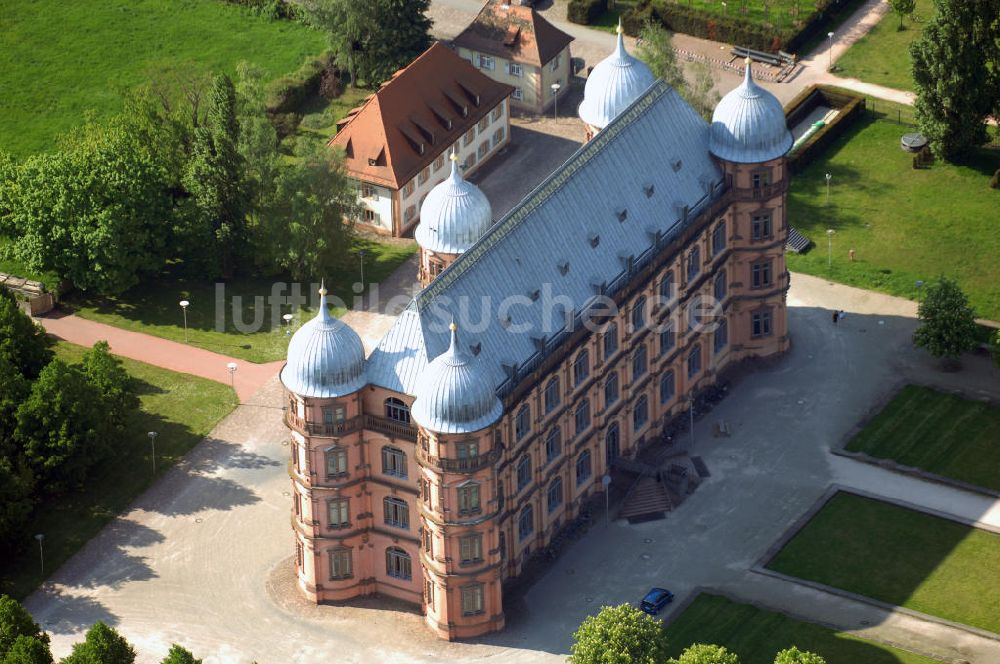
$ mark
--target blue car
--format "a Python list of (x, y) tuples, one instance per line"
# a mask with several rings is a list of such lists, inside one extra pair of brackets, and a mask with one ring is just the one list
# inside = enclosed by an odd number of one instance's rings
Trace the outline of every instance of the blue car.
[(665, 606), (673, 601), (674, 595), (669, 590), (654, 587), (649, 590), (640, 603), (641, 610), (653, 616), (657, 615)]

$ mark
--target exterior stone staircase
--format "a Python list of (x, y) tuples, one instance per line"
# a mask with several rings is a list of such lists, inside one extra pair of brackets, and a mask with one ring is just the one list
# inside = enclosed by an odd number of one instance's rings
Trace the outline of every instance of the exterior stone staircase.
[(637, 484), (624, 503), (618, 517), (633, 520), (651, 520), (665, 518), (667, 512), (671, 510), (673, 505), (665, 488), (658, 477), (644, 476), (639, 479)]

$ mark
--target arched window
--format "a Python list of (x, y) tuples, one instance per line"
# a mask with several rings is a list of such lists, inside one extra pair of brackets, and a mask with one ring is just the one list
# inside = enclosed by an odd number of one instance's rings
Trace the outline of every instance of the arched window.
[(342, 477), (348, 475), (348, 459), (347, 450), (339, 446), (328, 447), (324, 452), (326, 474), (328, 479), (332, 479)]
[(549, 413), (559, 406), (561, 400), (560, 387), (560, 381), (558, 377), (553, 377), (547, 384), (544, 391), (544, 398), (545, 414)]
[(640, 345), (636, 350), (632, 359), (632, 377), (633, 381), (637, 380), (645, 374), (647, 370), (647, 353), (645, 345)]
[(578, 488), (591, 477), (592, 471), (591, 454), (589, 450), (584, 450), (578, 457), (576, 463), (576, 483)]
[(560, 455), (561, 451), (561, 431), (559, 426), (554, 426), (549, 432), (546, 438), (546, 453), (547, 463), (552, 461)]
[(646, 314), (645, 310), (646, 306), (646, 299), (644, 296), (639, 298), (637, 302), (633, 306), (631, 313), (632, 332), (641, 330), (645, 326)]
[(534, 524), (533, 517), (533, 508), (531, 504), (529, 504), (522, 509), (519, 518), (518, 526), (519, 540), (523, 541), (533, 533)]
[(475, 482), (467, 482), (457, 488), (459, 515), (466, 515), (477, 514), (481, 512), (480, 485)]
[(384, 474), (406, 479), (408, 475), (406, 453), (396, 447), (386, 446), (381, 449), (382, 465), (382, 469)]
[(519, 491), (530, 483), (532, 472), (530, 456), (526, 454), (520, 460), (517, 467), (517, 487)]
[(409, 529), (409, 512), (407, 503), (400, 499), (393, 497), (387, 497), (383, 499), (384, 513), (384, 520), (386, 524), (398, 528), (405, 529)]
[(574, 361), (573, 368), (574, 382), (574, 386), (578, 386), (589, 377), (589, 351), (585, 349), (577, 355)]
[(530, 407), (524, 403), (518, 411), (515, 420), (515, 434), (516, 440), (520, 440), (531, 431), (530, 414)]
[(406, 403), (399, 399), (394, 397), (386, 398), (384, 403), (385, 411), (385, 418), (408, 424), (410, 423), (410, 410)]
[(605, 440), (606, 444), (606, 459), (609, 470), (612, 461), (620, 455), (620, 443), (619, 428), (617, 423), (612, 423), (609, 427), (607, 431)]
[(605, 403), (605, 408), (609, 407), (617, 401), (619, 397), (619, 390), (617, 373), (611, 373), (607, 378), (604, 389)]
[(550, 483), (547, 494), (547, 508), (549, 513), (553, 512), (561, 506), (563, 502), (563, 483), (561, 477), (557, 477)]
[(648, 420), (648, 399), (644, 394), (636, 402), (636, 404), (633, 410), (633, 431), (638, 432), (645, 426)]
[(590, 427), (591, 421), (589, 399), (585, 398), (578, 403), (575, 412), (575, 434), (580, 435)]
[(386, 550), (386, 573), (391, 577), (407, 580), (412, 579), (412, 562), (410, 556), (403, 550), (397, 547), (388, 547)]
[(604, 358), (606, 360), (615, 354), (618, 349), (618, 331), (617, 324), (612, 322), (608, 326), (605, 331), (603, 337), (603, 342)]

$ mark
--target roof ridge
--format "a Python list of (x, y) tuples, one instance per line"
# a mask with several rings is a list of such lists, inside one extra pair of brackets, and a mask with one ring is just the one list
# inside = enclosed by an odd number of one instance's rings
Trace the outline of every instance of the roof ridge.
[(438, 294), (447, 288), (473, 266), (483, 254), (500, 242), (516, 228), (538, 207), (559, 190), (570, 178), (577, 171), (620, 134), (621, 129), (646, 112), (658, 100), (673, 89), (659, 78), (652, 86), (592, 139), (583, 145), (565, 162), (537, 186), (499, 220), (468, 250), (457, 259), (413, 299), (420, 313), (431, 305)]

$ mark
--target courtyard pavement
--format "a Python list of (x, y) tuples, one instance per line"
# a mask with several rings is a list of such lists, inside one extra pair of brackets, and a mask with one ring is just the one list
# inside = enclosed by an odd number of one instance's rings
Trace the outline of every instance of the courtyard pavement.
[[(138, 647), (140, 663), (160, 661), (171, 642), (180, 642), (210, 662), (317, 662), (333, 657), (342, 662), (431, 662), (448, 661), (560, 662), (569, 649), (571, 634), (583, 618), (603, 605), (634, 601), (651, 585), (667, 585), (681, 597), (702, 586), (930, 653), (973, 662), (1000, 661), (1000, 642), (773, 579), (750, 571), (762, 554), (835, 483), (1000, 526), (1000, 502), (898, 474), (828, 453), (871, 409), (904, 382), (913, 381), (998, 395), (997, 375), (984, 358), (967, 357), (962, 373), (944, 374), (909, 342), (915, 323), (910, 302), (794, 274), (789, 299), (789, 318), (793, 347), (784, 358), (734, 383), (729, 396), (696, 426), (694, 454), (702, 456), (712, 476), (665, 520), (633, 526), (618, 522), (597, 526), (564, 553), (509, 614), (507, 631), (470, 643), (445, 643), (434, 638), (422, 627), (422, 618), (407, 607), (370, 599), (336, 607), (309, 605), (296, 595), (291, 576), (290, 502), (280, 388), (275, 378), (221, 423), (206, 440), (27, 600), (28, 608), (52, 635), (54, 653), (63, 656), (91, 623), (100, 619), (116, 626)], [(732, 438), (711, 438), (713, 422), (729, 422)], [(830, 311), (843, 309), (849, 314), (840, 325), (831, 324)]]

